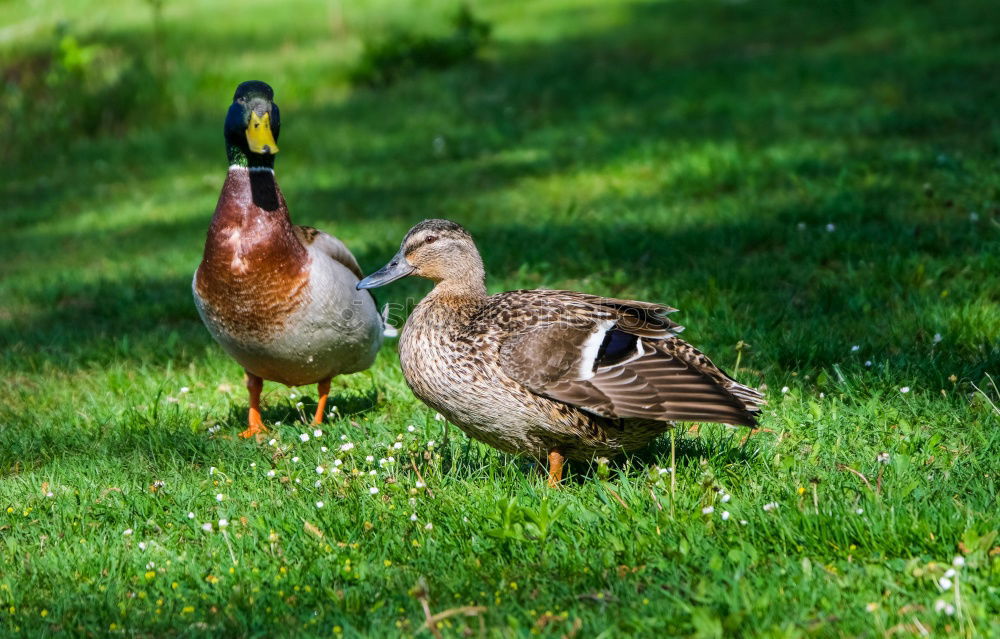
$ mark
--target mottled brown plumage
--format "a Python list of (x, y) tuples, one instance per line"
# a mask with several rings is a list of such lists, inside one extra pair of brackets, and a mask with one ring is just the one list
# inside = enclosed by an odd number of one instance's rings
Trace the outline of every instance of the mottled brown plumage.
[(705, 355), (676, 336), (683, 328), (666, 317), (675, 309), (651, 303), (601, 297), (572, 291), (522, 290), (487, 296), (481, 259), (469, 233), (451, 221), (429, 220), (415, 226), (407, 235), (397, 256), (384, 268), (360, 282), (361, 287), (377, 286), (412, 273), (436, 281), (436, 287), (415, 307), (402, 332), (399, 349), (404, 376), (415, 394), (471, 436), (502, 450), (551, 461), (551, 480), (557, 482), (563, 458), (584, 459), (640, 448), (677, 421), (705, 421), (754, 426), (763, 397), (757, 390), (738, 383), (715, 366)]

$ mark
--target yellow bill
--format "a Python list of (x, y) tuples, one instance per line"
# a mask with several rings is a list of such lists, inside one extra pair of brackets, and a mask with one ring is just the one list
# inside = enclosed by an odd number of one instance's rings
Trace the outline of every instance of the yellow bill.
[(246, 131), (246, 134), (249, 145), (249, 150), (254, 153), (263, 154), (276, 154), (279, 150), (271, 130), (270, 123), (270, 114), (266, 113), (261, 117), (255, 112), (251, 112), (250, 121)]

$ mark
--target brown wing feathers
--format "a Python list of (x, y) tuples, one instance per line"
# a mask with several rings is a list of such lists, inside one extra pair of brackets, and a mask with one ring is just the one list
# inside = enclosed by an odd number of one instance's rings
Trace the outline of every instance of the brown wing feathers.
[[(666, 319), (666, 307), (598, 298), (597, 308), (614, 310), (615, 320), (597, 319), (586, 328), (577, 323), (536, 326), (528, 332), (508, 341), (501, 350), (505, 371), (533, 391), (607, 417), (652, 419), (668, 421), (706, 421), (753, 426), (764, 398), (758, 391), (738, 383), (719, 369), (703, 354), (674, 335), (681, 327)], [(591, 346), (599, 344), (596, 353)]]

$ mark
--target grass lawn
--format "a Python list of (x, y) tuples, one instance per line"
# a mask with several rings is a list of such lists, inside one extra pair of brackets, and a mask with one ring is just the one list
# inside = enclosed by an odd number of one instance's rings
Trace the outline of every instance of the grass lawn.
[[(426, 33), (445, 31), (456, 3), (376, 0), (354, 3), (168, 0), (157, 20), (145, 2), (82, 0), (76, 3), (0, 4), (0, 65), (6, 82), (0, 256), (0, 636), (430, 636), (425, 615), (452, 611), (438, 631), (446, 637), (799, 636), (1000, 636), (1000, 84), (1000, 23), (991, 0), (795, 2), (791, 0), (474, 2), (474, 14), (493, 25), (492, 40), (478, 59), (444, 70), (413, 71), (386, 88), (354, 88), (348, 79), (366, 38), (406, 25)], [(563, 490), (550, 491), (537, 467), (466, 439), (409, 394), (391, 340), (370, 371), (334, 380), (335, 414), (317, 437), (302, 421), (314, 404), (315, 388), (265, 387), (265, 416), (274, 444), (240, 441), (248, 407), (240, 369), (210, 338), (192, 306), (190, 282), (226, 169), (221, 127), (234, 87), (247, 78), (271, 82), (284, 117), (277, 174), (295, 221), (329, 230), (345, 240), (369, 273), (391, 256), (407, 228), (424, 217), (450, 217), (470, 228), (483, 253), (491, 292), (522, 287), (567, 288), (671, 304), (690, 341), (745, 383), (765, 386), (769, 403), (757, 435), (717, 425), (684, 425), (648, 449), (601, 469), (575, 464)], [(381, 300), (411, 305), (429, 286), (410, 279), (378, 292)]]

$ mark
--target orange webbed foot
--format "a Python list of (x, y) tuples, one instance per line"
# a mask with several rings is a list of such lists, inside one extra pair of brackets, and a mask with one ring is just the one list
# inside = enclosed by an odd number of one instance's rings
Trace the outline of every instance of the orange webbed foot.
[(553, 448), (548, 455), (549, 468), (548, 483), (549, 487), (553, 489), (558, 489), (562, 478), (563, 469), (566, 458), (557, 450)]

